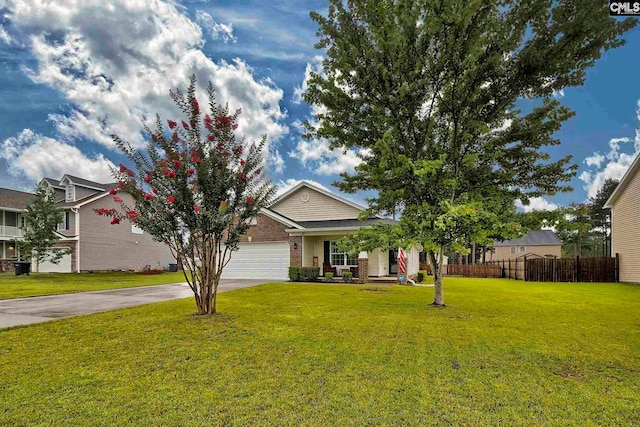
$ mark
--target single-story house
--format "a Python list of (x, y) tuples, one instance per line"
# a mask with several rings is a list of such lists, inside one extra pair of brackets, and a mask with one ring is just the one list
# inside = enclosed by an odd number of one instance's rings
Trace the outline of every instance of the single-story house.
[[(231, 260), (223, 272), (223, 278), (251, 278), (283, 280), (288, 278), (288, 266), (308, 267), (319, 266), (321, 276), (328, 268), (335, 269), (336, 276), (340, 276), (342, 272), (357, 268), (358, 276), (363, 277), (397, 276), (397, 258), (398, 248), (381, 248), (355, 256), (338, 251), (337, 241), (363, 227), (376, 222), (395, 222), (391, 219), (382, 217), (369, 218), (365, 221), (359, 221), (358, 217), (365, 208), (349, 200), (306, 182), (301, 182), (279, 197), (269, 206), (263, 209), (241, 241), (239, 251), (233, 253)], [(419, 252), (416, 248), (405, 249), (407, 256), (407, 272), (409, 276), (417, 274), (419, 267)]]
[(605, 208), (611, 209), (611, 241), (612, 255), (620, 254), (619, 276), (620, 282), (640, 283), (640, 162), (640, 154), (635, 159), (606, 203)]
[(502, 260), (520, 258), (542, 257), (551, 258), (562, 256), (562, 242), (559, 238), (556, 233), (551, 230), (530, 230), (527, 234), (520, 238), (501, 241), (494, 241), (489, 255), (488, 260)]

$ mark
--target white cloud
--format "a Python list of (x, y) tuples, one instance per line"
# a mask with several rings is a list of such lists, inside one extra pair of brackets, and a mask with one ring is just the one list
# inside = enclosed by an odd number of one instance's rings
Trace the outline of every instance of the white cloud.
[(516, 200), (516, 207), (521, 209), (528, 213), (534, 211), (545, 211), (554, 210), (559, 207), (554, 203), (549, 201), (542, 197), (534, 197), (529, 199), (529, 205), (524, 205), (521, 200)]
[(203, 29), (208, 32), (213, 40), (222, 40), (226, 43), (230, 41), (233, 42), (237, 42), (237, 37), (233, 33), (233, 26), (231, 23), (227, 24), (216, 22), (212, 16), (208, 13), (197, 9), (196, 14), (196, 20)]
[[(344, 152), (340, 149), (330, 149), (328, 140), (320, 138), (313, 138), (306, 140), (301, 138), (294, 149), (289, 153), (289, 157), (298, 159), (302, 164), (318, 174), (325, 175), (330, 175), (344, 173), (353, 173), (356, 167), (362, 163), (362, 157), (369, 153), (365, 150), (348, 149)], [(308, 82), (312, 73), (323, 74), (322, 62), (323, 58), (317, 55), (312, 62), (307, 64), (304, 78), (300, 86), (294, 87), (294, 102), (300, 104), (303, 100), (302, 96), (308, 89)], [(311, 105), (311, 116), (309, 122), (313, 128), (319, 125), (318, 116), (326, 113), (326, 107), (319, 105)], [(306, 131), (302, 122), (297, 121), (292, 124), (301, 136)]]
[(585, 158), (585, 163), (589, 166), (594, 166), (597, 168), (599, 168), (604, 160), (605, 160), (605, 157), (599, 153), (594, 153), (594, 155), (590, 157)]
[(300, 180), (291, 178), (286, 180), (281, 180), (275, 184), (277, 189), (277, 197), (285, 193), (297, 185), (302, 182), (306, 182), (318, 187), (327, 191), (332, 192), (331, 190), (322, 184), (316, 181), (312, 180), (304, 179), (306, 180)]
[[(354, 173), (355, 167), (362, 163), (362, 159), (355, 150), (350, 149), (343, 153), (341, 149), (329, 149), (329, 142), (325, 139), (313, 138), (309, 140), (302, 139), (298, 141), (297, 146), (289, 153), (289, 157), (298, 159), (304, 165), (318, 174), (325, 175), (330, 175), (344, 173)], [(302, 133), (302, 125), (299, 121), (293, 124)]]
[(101, 154), (90, 156), (85, 155), (75, 146), (51, 138), (36, 134), (31, 129), (24, 129), (18, 136), (5, 139), (0, 145), (0, 158), (5, 160), (8, 165), (8, 172), (13, 176), (26, 178), (35, 183), (44, 177), (50, 177), (58, 179), (67, 173), (75, 175), (98, 182), (105, 183), (114, 181), (110, 169), (116, 166)]
[(300, 105), (303, 101), (303, 95), (307, 92), (308, 88), (308, 82), (311, 78), (311, 74), (314, 73), (319, 74), (323, 72), (322, 64), (323, 58), (322, 56), (315, 56), (311, 62), (306, 65), (304, 78), (300, 86), (294, 87), (293, 102)]
[[(585, 183), (584, 187), (587, 192), (589, 198), (595, 197), (597, 193), (602, 187), (607, 179), (611, 179), (620, 180), (624, 175), (635, 158), (640, 152), (640, 128), (635, 130), (635, 136), (633, 140), (629, 137), (613, 138), (608, 143), (610, 150), (604, 155), (597, 153), (585, 159), (586, 166), (590, 166), (592, 170), (584, 171), (580, 174), (579, 179)], [(633, 150), (631, 153), (622, 151), (621, 145), (628, 145), (633, 142)], [(640, 122), (640, 99), (637, 104), (637, 108), (636, 112)]]
[(283, 121), (288, 114), (279, 107), (284, 93), (269, 79), (257, 79), (252, 69), (242, 60), (214, 62), (200, 50), (204, 43), (201, 28), (189, 19), (174, 2), (166, 0), (115, 0), (107, 2), (100, 0), (58, 0), (52, 3), (35, 0), (8, 0), (6, 18), (10, 20), (15, 30), (27, 41), (38, 66), (25, 71), (32, 80), (58, 90), (72, 104), (72, 110), (66, 115), (54, 114), (50, 116), (62, 138), (69, 141), (86, 137), (113, 149), (115, 145), (110, 136), (115, 133), (140, 148), (145, 141), (141, 131), (145, 123), (150, 124), (158, 112), (163, 119), (182, 117), (168, 95), (169, 89), (179, 87), (186, 89), (188, 75), (195, 73), (198, 78), (197, 96), (204, 102), (207, 81), (212, 81), (217, 90), (218, 100), (229, 103), (231, 111), (241, 108), (243, 112), (239, 120), (239, 132), (246, 135), (249, 141), (260, 139), (264, 133), (270, 139), (264, 155), (275, 152), (279, 139), (289, 131)]

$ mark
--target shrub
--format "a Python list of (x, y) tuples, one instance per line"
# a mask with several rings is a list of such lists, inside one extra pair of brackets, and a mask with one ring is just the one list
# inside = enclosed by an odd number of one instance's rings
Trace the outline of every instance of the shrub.
[(424, 280), (427, 274), (426, 271), (420, 270), (422, 271), (418, 271), (417, 276), (417, 281), (418, 283), (422, 283)]
[(316, 281), (319, 275), (320, 270), (319, 267), (304, 267), (300, 268), (300, 279), (303, 281), (312, 281), (310, 282)]
[(342, 277), (344, 282), (347, 283), (352, 283), (352, 273), (347, 271), (346, 271), (342, 273)]
[(331, 283), (329, 282), (333, 282), (333, 273), (325, 273), (324, 278), (324, 282)]
[(289, 280), (293, 282), (300, 281), (301, 277), (300, 270), (300, 268), (296, 266), (290, 266), (288, 269), (288, 274)]

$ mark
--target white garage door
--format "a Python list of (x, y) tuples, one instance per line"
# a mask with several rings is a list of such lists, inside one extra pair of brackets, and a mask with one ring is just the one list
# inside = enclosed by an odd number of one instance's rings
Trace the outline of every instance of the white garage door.
[(222, 278), (229, 279), (258, 279), (281, 280), (287, 280), (288, 276), (288, 268), (290, 264), (290, 251), (288, 242), (267, 242), (263, 243), (241, 243), (239, 250), (233, 253), (231, 260), (222, 273)]
[[(39, 272), (44, 273), (71, 273), (71, 254), (69, 253), (64, 255), (59, 261), (57, 265), (47, 260), (39, 264)], [(35, 271), (35, 262), (32, 262), (32, 271)]]

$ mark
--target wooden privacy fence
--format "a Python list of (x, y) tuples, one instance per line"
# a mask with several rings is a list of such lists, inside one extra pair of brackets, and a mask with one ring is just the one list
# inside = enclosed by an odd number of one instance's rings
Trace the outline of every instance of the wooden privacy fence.
[(498, 265), (478, 264), (474, 265), (468, 264), (470, 265), (447, 264), (449, 265), (443, 266), (445, 269), (445, 275), (452, 275), (468, 277), (489, 278), (502, 278), (502, 270)]
[(619, 253), (615, 257), (591, 257), (561, 258), (539, 258), (492, 261), (488, 265), (498, 265), (502, 271), (502, 277), (519, 280), (550, 282), (619, 282)]

